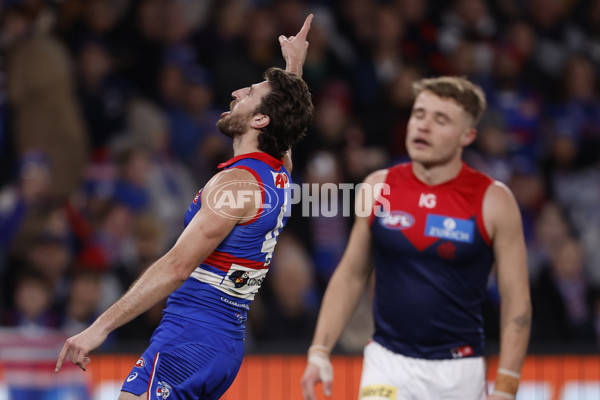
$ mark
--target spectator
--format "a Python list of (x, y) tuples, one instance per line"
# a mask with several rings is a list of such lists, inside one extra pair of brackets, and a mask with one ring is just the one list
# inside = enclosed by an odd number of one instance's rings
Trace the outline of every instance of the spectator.
[(58, 327), (58, 316), (55, 310), (52, 309), (52, 289), (45, 277), (34, 271), (27, 271), (20, 274), (15, 284), (13, 297), (14, 307), (3, 316), (1, 325), (19, 328), (23, 333), (27, 332), (31, 334), (42, 334), (46, 329)]
[[(252, 320), (253, 333), (258, 344), (263, 344), (282, 352), (287, 347), (309, 344), (311, 332), (316, 322), (317, 312), (316, 308), (317, 296), (314, 289), (314, 270), (309, 256), (301, 243), (292, 234), (283, 234), (279, 239), (277, 249), (274, 254), (272, 275), (266, 281), (268, 290), (261, 294), (261, 312), (256, 314), (256, 319)], [(280, 345), (274, 348), (273, 343)]]
[(54, 179), (50, 188), (54, 195), (63, 199), (72, 194), (79, 185), (82, 171), (87, 159), (87, 135), (74, 94), (74, 85), (71, 60), (64, 46), (45, 32), (36, 31), (36, 14), (24, 5), (9, 7), (4, 18), (12, 19), (14, 23), (3, 25), (5, 30), (13, 28), (12, 32), (4, 32), (4, 36), (10, 38), (7, 47), (7, 93), (14, 123), (13, 137), (17, 154), (20, 156), (33, 149), (41, 150), (48, 155)]
[(596, 339), (593, 322), (594, 318), (594, 301), (592, 288), (588, 283), (584, 264), (583, 249), (579, 241), (571, 236), (558, 244), (552, 251), (551, 260), (532, 287), (532, 301), (535, 311), (532, 335), (532, 341), (543, 342), (569, 342), (574, 343), (591, 342), (595, 343)]
[(128, 102), (131, 95), (131, 91), (127, 84), (113, 74), (113, 61), (109, 50), (106, 44), (99, 40), (88, 39), (80, 46), (78, 59), (79, 75), (78, 95), (87, 126), (95, 161), (105, 161), (108, 156), (108, 146), (112, 139), (123, 133), (125, 126), (125, 118)]
[(78, 333), (93, 321), (98, 315), (101, 310), (100, 307), (100, 287), (102, 271), (81, 268), (74, 273), (74, 275), (71, 280), (69, 295), (62, 319), (60, 329), (68, 336)]

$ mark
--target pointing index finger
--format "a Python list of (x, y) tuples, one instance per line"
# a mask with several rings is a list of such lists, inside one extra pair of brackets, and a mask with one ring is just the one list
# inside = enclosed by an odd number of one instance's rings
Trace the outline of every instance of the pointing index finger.
[(62, 349), (59, 355), (55, 369), (55, 372), (59, 372), (62, 367), (64, 361), (67, 355), (68, 351), (67, 344), (65, 344)]
[(305, 41), (309, 30), (310, 30), (311, 23), (313, 18), (313, 14), (309, 14), (306, 19), (301, 29), (296, 36), (298, 38), (303, 41)]

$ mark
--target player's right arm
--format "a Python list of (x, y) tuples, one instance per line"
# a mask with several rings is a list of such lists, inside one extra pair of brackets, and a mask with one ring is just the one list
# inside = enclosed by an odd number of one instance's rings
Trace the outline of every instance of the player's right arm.
[(109, 333), (136, 317), (181, 286), (201, 262), (209, 255), (237, 224), (246, 222), (256, 215), (258, 208), (251, 202), (242, 202), (236, 205), (229, 202), (218, 202), (222, 195), (229, 195), (234, 199), (239, 199), (238, 191), (247, 189), (246, 182), (257, 182), (251, 173), (241, 169), (234, 168), (217, 173), (202, 190), (202, 206), (171, 249), (147, 269), (120, 299), (103, 313), (84, 331), (67, 339), (59, 355), (55, 370), (59, 372), (64, 361), (69, 360), (84, 370), (89, 362), (89, 353), (103, 343)]
[(356, 219), (344, 254), (329, 283), (324, 296), (311, 346), (309, 350), (309, 359), (301, 382), (304, 400), (316, 400), (314, 387), (319, 381), (323, 382), (323, 389), (326, 395), (330, 396), (332, 387), (333, 373), (329, 359), (329, 353), (336, 343), (362, 295), (371, 272), (370, 256), (371, 250), (371, 236), (369, 224), (369, 217), (364, 210), (372, 210), (375, 199), (379, 196), (375, 189), (384, 183), (387, 174), (387, 169), (373, 173), (365, 179), (363, 189), (357, 193), (356, 206)]

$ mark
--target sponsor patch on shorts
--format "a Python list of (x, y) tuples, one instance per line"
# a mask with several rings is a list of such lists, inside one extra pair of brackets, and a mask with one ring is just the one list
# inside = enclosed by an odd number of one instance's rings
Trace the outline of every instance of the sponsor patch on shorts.
[(397, 388), (393, 386), (377, 384), (378, 385), (369, 385), (362, 388), (360, 392), (359, 400), (396, 400)]

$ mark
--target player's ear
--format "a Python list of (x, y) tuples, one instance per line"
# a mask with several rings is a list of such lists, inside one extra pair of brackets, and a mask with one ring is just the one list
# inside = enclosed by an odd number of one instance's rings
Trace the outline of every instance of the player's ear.
[(468, 146), (474, 141), (476, 137), (477, 131), (475, 128), (468, 128), (463, 134), (461, 139), (461, 143), (462, 147), (464, 147)]
[(252, 116), (251, 123), (250, 122), (251, 127), (255, 129), (259, 129), (263, 128), (269, 124), (270, 120), (269, 116), (262, 114), (256, 114)]

